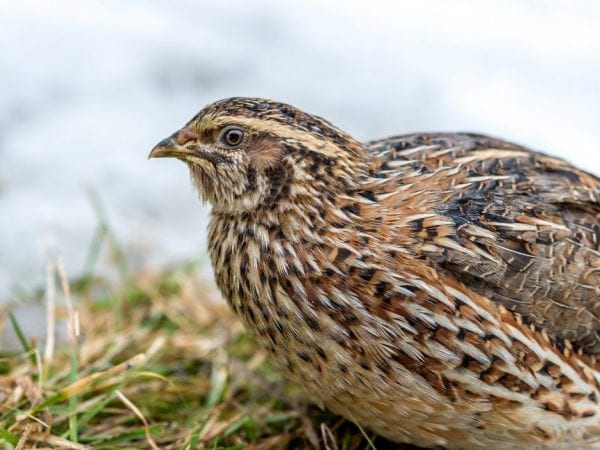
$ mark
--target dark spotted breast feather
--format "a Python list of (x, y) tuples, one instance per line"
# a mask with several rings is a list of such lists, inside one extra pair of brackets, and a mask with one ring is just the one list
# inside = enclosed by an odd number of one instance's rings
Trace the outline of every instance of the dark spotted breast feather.
[(424, 134), (401, 136), (368, 143), (373, 159), (372, 177), (377, 178), (398, 178), (403, 183), (401, 174), (410, 174), (416, 186), (434, 183), (426, 189), (439, 200), (431, 203), (432, 212), (450, 223), (441, 234), (438, 229), (414, 230), (414, 256), (428, 260), (441, 271), (450, 274), (467, 286), (515, 312), (559, 341), (566, 340), (589, 354), (600, 358), (600, 180), (562, 160), (503, 141), (485, 136), (463, 133), (459, 134)]

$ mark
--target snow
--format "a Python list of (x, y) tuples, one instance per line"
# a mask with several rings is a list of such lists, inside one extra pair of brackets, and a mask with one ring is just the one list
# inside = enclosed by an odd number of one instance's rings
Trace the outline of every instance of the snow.
[(208, 208), (200, 204), (189, 182), (186, 167), (177, 161), (145, 159), (152, 145), (175, 130), (206, 104), (232, 95), (261, 96), (285, 101), (320, 115), (362, 139), (425, 130), (483, 131), (559, 155), (600, 174), (600, 3), (522, 0), (474, 2), (467, 0), (414, 2), (373, 0), (362, 2), (325, 0), (285, 1), (92, 1), (58, 0), (52, 2), (0, 1), (0, 303), (14, 299), (17, 286), (34, 287), (43, 284), (45, 257), (48, 247), (65, 256), (67, 270), (74, 275), (82, 268), (97, 221), (85, 191), (91, 188), (100, 194), (116, 235), (139, 264), (167, 264), (204, 257)]

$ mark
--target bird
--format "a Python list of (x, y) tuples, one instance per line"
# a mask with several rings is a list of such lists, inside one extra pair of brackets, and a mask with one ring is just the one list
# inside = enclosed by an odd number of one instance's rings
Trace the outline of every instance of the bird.
[(301, 386), (313, 402), (389, 440), (429, 448), (468, 449), (559, 448), (600, 448), (600, 179), (564, 160), (497, 138), (471, 133), (415, 133), (362, 143), (324, 119), (287, 104), (260, 98), (232, 97), (207, 105), (182, 128), (154, 146), (149, 158), (174, 157), (186, 163), (201, 200), (211, 204), (207, 242), (215, 278), (222, 295), (286, 379)]

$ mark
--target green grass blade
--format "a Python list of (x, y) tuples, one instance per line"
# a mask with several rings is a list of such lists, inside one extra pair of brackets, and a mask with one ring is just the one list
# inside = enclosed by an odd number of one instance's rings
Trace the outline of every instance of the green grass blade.
[(29, 358), (31, 362), (35, 367), (37, 363), (36, 360), (35, 351), (34, 353), (31, 346), (28, 342), (24, 334), (13, 313), (9, 311), (9, 318), (18, 339), (25, 352), (30, 354)]
[[(69, 398), (69, 428), (70, 432), (69, 435), (71, 441), (77, 443), (79, 431), (77, 411), (79, 403), (79, 395), (75, 394)], [(70, 379), (72, 383), (76, 382), (78, 378), (78, 350), (76, 344), (72, 350), (71, 356)]]
[(0, 442), (3, 440), (13, 445), (17, 445), (18, 441), (19, 441), (19, 437), (11, 433), (5, 429), (1, 427), (0, 428)]

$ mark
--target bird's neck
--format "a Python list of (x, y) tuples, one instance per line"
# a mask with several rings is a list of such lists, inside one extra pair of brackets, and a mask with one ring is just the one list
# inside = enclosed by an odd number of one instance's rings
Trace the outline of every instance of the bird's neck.
[(331, 227), (335, 225), (342, 226), (341, 218), (336, 216), (336, 198), (324, 195), (320, 197), (305, 198), (287, 202), (282, 202), (272, 207), (259, 210), (238, 213), (212, 210), (209, 228), (209, 242), (228, 246), (242, 252), (246, 249), (249, 241), (263, 249), (270, 249), (273, 245), (294, 244), (315, 244), (321, 242), (321, 235)]
[(330, 239), (345, 239), (341, 236), (349, 231), (351, 223), (336, 206), (336, 198), (324, 198), (320, 200), (313, 199), (311, 204), (283, 204), (278, 208), (260, 212), (238, 214), (234, 215), (213, 211), (209, 228), (208, 242), (210, 255), (217, 283), (224, 296), (239, 314), (244, 315), (240, 308), (247, 308), (246, 302), (253, 292), (260, 291), (271, 281), (292, 275), (302, 277), (318, 276), (319, 266), (319, 259), (324, 260), (333, 247)]

